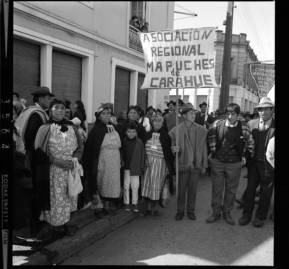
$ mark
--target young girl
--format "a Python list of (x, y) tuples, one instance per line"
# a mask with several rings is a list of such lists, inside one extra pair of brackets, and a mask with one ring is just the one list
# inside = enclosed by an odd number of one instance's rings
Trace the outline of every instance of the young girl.
[(159, 215), (157, 208), (157, 204), (161, 198), (161, 193), (165, 185), (165, 184), (169, 184), (171, 193), (172, 193), (173, 186), (172, 177), (169, 177), (171, 182), (166, 182), (165, 180), (168, 174), (172, 175), (175, 174), (173, 163), (174, 158), (171, 151), (171, 139), (166, 131), (163, 126), (163, 117), (156, 116), (152, 118), (152, 125), (153, 129), (148, 135), (148, 139), (145, 147), (146, 153), (146, 168), (142, 190), (142, 196), (146, 198), (146, 206), (147, 210), (145, 214), (148, 215)]

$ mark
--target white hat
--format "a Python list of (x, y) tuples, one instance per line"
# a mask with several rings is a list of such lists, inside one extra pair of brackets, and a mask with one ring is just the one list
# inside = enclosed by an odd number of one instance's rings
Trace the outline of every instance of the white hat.
[(273, 107), (274, 107), (274, 104), (270, 98), (266, 97), (262, 97), (259, 103), (256, 107), (257, 108)]

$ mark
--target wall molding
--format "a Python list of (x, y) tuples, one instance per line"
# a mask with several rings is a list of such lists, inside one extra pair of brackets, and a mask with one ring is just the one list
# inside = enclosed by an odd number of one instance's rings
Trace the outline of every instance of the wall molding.
[(92, 50), (87, 49), (82, 47), (53, 37), (28, 29), (18, 25), (14, 25), (14, 35), (25, 38), (29, 39), (41, 44), (50, 44), (54, 46), (52, 47), (56, 47), (64, 49), (79, 55), (84, 56), (95, 55), (96, 53)]
[(41, 57), (40, 61), (41, 66), (40, 75), (41, 81), (41, 85), (45, 85), (51, 89), (52, 85), (52, 54), (53, 48), (58, 48), (63, 50), (72, 54), (76, 54), (82, 58), (82, 76), (81, 95), (81, 99), (86, 107), (87, 117), (87, 122), (92, 122), (93, 120), (92, 102), (93, 98), (94, 67), (94, 60), (96, 56), (94, 51), (69, 43), (59, 39), (54, 38), (50, 36), (33, 31), (17, 25), (14, 25), (14, 35), (17, 37), (21, 37), (27, 40), (38, 43), (41, 47)]
[(143, 54), (134, 51), (130, 49), (114, 43), (113, 42), (99, 36), (96, 33), (82, 27), (81, 26), (64, 19), (56, 15), (49, 12), (43, 10), (37, 7), (30, 3), (24, 2), (14, 2), (14, 12), (23, 13), (27, 15), (41, 20), (47, 23), (47, 22), (59, 28), (68, 32), (71, 32), (92, 40), (109, 46), (120, 50), (137, 57), (141, 59), (145, 59), (144, 58)]

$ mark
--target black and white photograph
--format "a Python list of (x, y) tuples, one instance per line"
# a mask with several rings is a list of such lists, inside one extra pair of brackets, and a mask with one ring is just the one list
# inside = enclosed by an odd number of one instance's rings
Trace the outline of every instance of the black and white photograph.
[(163, 265), (202, 266), (276, 266), (275, 249), (275, 118), (275, 1), (19, 1), (1, 0), (1, 66), (1, 118), (2, 268), (26, 265), (41, 266)]

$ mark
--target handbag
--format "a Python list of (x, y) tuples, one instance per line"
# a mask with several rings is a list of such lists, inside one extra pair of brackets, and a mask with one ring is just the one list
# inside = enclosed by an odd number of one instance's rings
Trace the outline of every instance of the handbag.
[(82, 192), (83, 188), (80, 176), (81, 176), (81, 169), (80, 165), (77, 160), (77, 165), (74, 160), (75, 165), (76, 164), (73, 170), (69, 170), (68, 177), (68, 193), (69, 197), (74, 197), (78, 195), (78, 194)]

